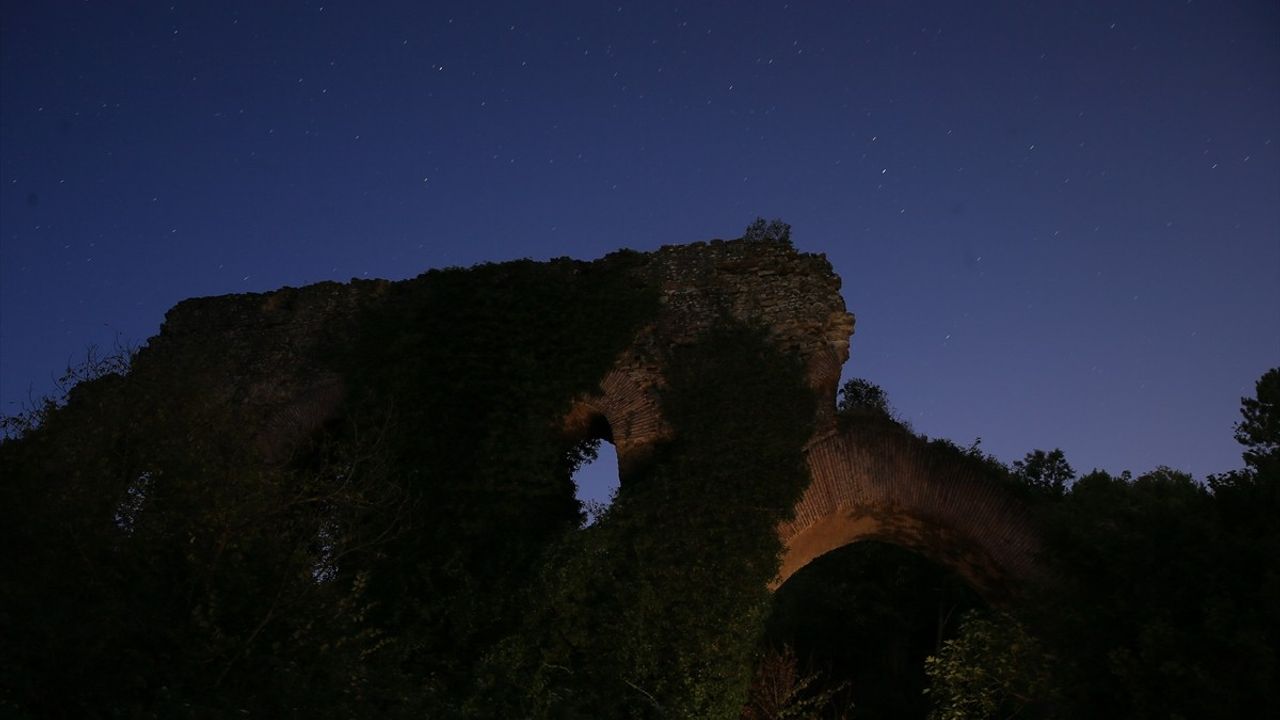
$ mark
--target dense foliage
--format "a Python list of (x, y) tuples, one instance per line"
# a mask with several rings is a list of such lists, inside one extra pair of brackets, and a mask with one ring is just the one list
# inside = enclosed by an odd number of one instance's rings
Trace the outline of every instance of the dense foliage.
[(852, 378), (841, 386), (837, 402), (837, 415), (844, 420), (866, 415), (877, 416), (897, 422), (901, 422), (889, 405), (887, 394), (877, 385), (862, 378)]
[(570, 476), (581, 451), (559, 435), (558, 424), (574, 395), (590, 390), (656, 308), (656, 292), (627, 271), (635, 261), (623, 253), (601, 264), (521, 262), (436, 272), (392, 288), (358, 325), (365, 334), (321, 350), (319, 361), (343, 374), (352, 392), (340, 417), (284, 464), (263, 458), (242, 406), (208, 392), (244, 371), (217, 341), (169, 355), (159, 369), (145, 349), (128, 375), (108, 374), (73, 388), (66, 407), (42, 406), (20, 437), (0, 444), (0, 544), (9, 549), (0, 568), (0, 704), (38, 717), (325, 716), (417, 716), (462, 704), (486, 647), (511, 633), (521, 618), (518, 591), (536, 575), (542, 551), (581, 522)]
[(495, 659), (493, 695), (509, 697), (510, 716), (643, 718), (648, 717), (736, 718), (741, 709), (768, 600), (767, 584), (777, 571), (778, 542), (772, 528), (789, 512), (807, 480), (800, 447), (812, 432), (813, 399), (796, 360), (772, 348), (761, 330), (725, 323), (692, 346), (674, 349), (663, 408), (674, 429), (674, 440), (659, 446), (644, 465), (624, 476), (617, 500), (594, 526), (568, 538), (550, 564), (530, 605), (528, 627)]
[[(1242, 399), (1243, 418), (1235, 434), (1245, 447), (1245, 468), (1197, 482), (1185, 473), (1162, 467), (1134, 478), (1095, 470), (1077, 480), (1059, 451), (1032, 453), (1014, 467), (1021, 479), (1038, 489), (1046, 534), (1045, 562), (1052, 575), (1013, 613), (976, 620), (930, 666), (939, 701), (933, 718), (1027, 717), (1220, 718), (1273, 716), (1280, 707), (1280, 551), (1280, 464), (1276, 464), (1280, 369), (1271, 369), (1258, 381), (1256, 397)], [(1042, 662), (1015, 661), (1030, 652), (1038, 653)], [(973, 682), (973, 676), (984, 674), (986, 685)]]
[(742, 239), (748, 241), (758, 241), (791, 243), (791, 226), (777, 218), (766, 221), (763, 217), (757, 217), (746, 229)]
[(931, 695), (930, 720), (967, 720), (971, 718), (1008, 718), (1041, 715), (1057, 701), (1056, 661), (1038, 638), (1030, 634), (1026, 626), (1015, 617), (1006, 613), (985, 614), (974, 612), (963, 617), (957, 636), (942, 643), (937, 652), (926, 659), (924, 668), (932, 685), (924, 691)]
[(366, 332), (341, 359), (360, 394), (352, 399), (345, 426), (333, 429), (338, 440), (352, 437), (361, 426), (391, 425), (379, 453), (388, 458), (409, 510), (403, 528), (385, 538), (384, 522), (349, 528), (339, 545), (376, 548), (339, 570), (339, 581), (357, 572), (368, 575), (366, 594), (373, 607), (370, 617), (395, 643), (386, 649), (403, 684), (423, 693), (422, 706), (437, 714), (459, 712), (487, 650), (516, 629), (524, 608), (521, 592), (535, 576), (543, 552), (583, 520), (570, 477), (580, 452), (562, 437), (559, 422), (574, 397), (590, 390), (655, 309), (656, 294), (625, 272), (633, 259), (621, 254), (604, 266), (563, 260), (540, 265), (529, 261), (432, 272), (424, 282), (404, 285), (359, 324)]
[(891, 545), (871, 541), (852, 544), (822, 556), (795, 574), (778, 590), (767, 626), (766, 645), (776, 651), (793, 648), (803, 670), (819, 675), (813, 690), (824, 690), (833, 685), (844, 686), (826, 704), (827, 716), (841, 716), (834, 711), (851, 705), (846, 717), (872, 719), (921, 716), (929, 709), (923, 660), (937, 651), (944, 640), (954, 636), (963, 614), (986, 605), (959, 577), (912, 552)]
[(66, 407), (49, 406), (0, 447), (2, 544), (25, 552), (6, 554), (0, 572), (0, 708), (34, 717), (737, 717), (744, 701), (778, 556), (773, 528), (789, 511), (806, 480), (801, 446), (811, 436), (815, 402), (797, 359), (774, 348), (764, 331), (726, 319), (691, 344), (661, 350), (667, 385), (660, 401), (673, 436), (630, 470), (614, 506), (585, 529), (570, 475), (591, 449), (564, 435), (560, 424), (573, 398), (590, 390), (656, 309), (656, 295), (627, 253), (601, 263), (521, 262), (433, 272), (415, 281), (382, 288), (352, 339), (333, 327), (314, 361), (341, 374), (350, 391), (339, 415), (285, 462), (266, 459), (243, 406), (209, 392), (245, 371), (235, 353), (216, 346), (187, 348), (160, 367), (145, 349), (131, 373), (104, 375), (73, 388)]

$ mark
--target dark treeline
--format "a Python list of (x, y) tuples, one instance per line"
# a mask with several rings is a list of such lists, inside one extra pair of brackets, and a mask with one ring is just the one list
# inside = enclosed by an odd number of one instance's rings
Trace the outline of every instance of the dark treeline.
[[(798, 359), (771, 344), (765, 330), (726, 320), (687, 346), (658, 350), (668, 384), (660, 399), (673, 436), (625, 473), (616, 499), (595, 523), (585, 527), (571, 477), (600, 438), (566, 438), (560, 423), (573, 396), (589, 391), (655, 311), (657, 292), (629, 270), (636, 260), (624, 252), (602, 263), (520, 262), (435, 272), (379, 295), (378, 314), (358, 321), (359, 338), (319, 348), (323, 361), (353, 388), (339, 414), (285, 461), (266, 461), (237, 405), (208, 395), (237, 370), (234, 352), (214, 342), (158, 364), (150, 347), (131, 363), (98, 361), (75, 374), (68, 398), (10, 422), (0, 452), (0, 714), (22, 718), (891, 718), (1237, 717), (1277, 708), (1277, 633), (1280, 626), (1280, 369), (1264, 375), (1237, 428), (1245, 466), (1200, 482), (1167, 467), (1136, 477), (1094, 471), (1079, 478), (1061, 453), (1035, 451), (1009, 468), (972, 447), (934, 440), (937, 451), (973, 462), (1023, 497), (1044, 528), (1046, 581), (994, 608), (939, 565), (892, 546), (863, 542), (821, 557), (771, 596), (780, 547), (774, 531), (805, 487), (804, 444), (814, 433), (815, 402)], [(879, 387), (855, 380), (841, 396), (838, 421), (899, 424)], [(776, 237), (781, 225), (754, 229)]]

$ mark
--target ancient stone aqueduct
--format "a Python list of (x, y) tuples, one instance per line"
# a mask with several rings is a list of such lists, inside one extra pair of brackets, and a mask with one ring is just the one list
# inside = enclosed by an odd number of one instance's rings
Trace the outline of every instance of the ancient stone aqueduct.
[[(806, 365), (808, 383), (820, 399), (815, 433), (805, 448), (812, 481), (795, 508), (794, 519), (776, 528), (785, 550), (777, 585), (823, 553), (860, 540), (877, 539), (909, 547), (958, 571), (978, 589), (1000, 595), (1035, 573), (1037, 538), (1029, 516), (1018, 500), (967, 463), (940, 461), (925, 442), (907, 433), (868, 432), (836, 426), (835, 397), (854, 324), (839, 292), (841, 282), (823, 256), (798, 253), (787, 244), (771, 242), (717, 241), (664, 247), (647, 255), (637, 271), (661, 289), (661, 308), (656, 321), (644, 328), (601, 380), (598, 393), (576, 399), (563, 424), (568, 437), (601, 436), (604, 419), (623, 471), (668, 433), (656, 392), (664, 382), (653, 348), (686, 342), (726, 315), (767, 326), (776, 343), (801, 355)], [(268, 450), (286, 448), (337, 410), (344, 392), (340, 379), (322, 372), (282, 381), (277, 368), (306, 355), (319, 327), (359, 305), (372, 290), (327, 283), (325, 302), (296, 302), (298, 295), (318, 289), (284, 290), (262, 295), (198, 299), (179, 304), (167, 317), (165, 328), (151, 345), (183, 345), (183, 337), (198, 334), (208, 343), (211, 325), (226, 338), (230, 353), (243, 327), (271, 328), (268, 339), (242, 351), (254, 357), (228, 390), (227, 400), (256, 406), (268, 420), (263, 438)]]

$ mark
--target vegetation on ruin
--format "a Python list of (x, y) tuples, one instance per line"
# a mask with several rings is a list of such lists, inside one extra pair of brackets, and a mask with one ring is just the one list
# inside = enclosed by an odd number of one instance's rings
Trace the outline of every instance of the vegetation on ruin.
[[(348, 389), (339, 411), (286, 458), (273, 456), (251, 404), (217, 393), (249, 363), (216, 334), (159, 362), (155, 347), (92, 361), (69, 372), (67, 395), (8, 421), (0, 458), (0, 714), (19, 717), (856, 718), (1240, 717), (1276, 709), (1280, 684), (1280, 368), (1267, 372), (1242, 404), (1243, 467), (1199, 482), (1168, 467), (1141, 474), (1077, 473), (1061, 451), (1035, 451), (1008, 466), (973, 444), (916, 437), (873, 382), (851, 380), (841, 394), (835, 420), (844, 432), (910, 434), (941, 463), (960, 463), (1021, 496), (1044, 532), (1046, 581), (993, 608), (947, 569), (890, 544), (858, 543), (819, 558), (770, 595), (780, 549), (776, 534), (808, 481), (802, 452), (818, 413), (799, 358), (775, 346), (766, 330), (725, 317), (688, 343), (653, 350), (667, 380), (659, 399), (672, 434), (626, 470), (616, 501), (586, 526), (571, 478), (600, 438), (567, 437), (561, 423), (573, 399), (591, 391), (658, 309), (658, 289), (636, 269), (644, 256), (620, 252), (598, 263), (525, 261), (434, 271), (407, 283), (352, 286), (369, 298), (360, 312), (321, 329), (303, 361), (339, 377)], [(236, 299), (241, 304), (321, 302), (331, 287)], [(769, 242), (788, 241), (785, 225), (760, 221), (750, 230)]]

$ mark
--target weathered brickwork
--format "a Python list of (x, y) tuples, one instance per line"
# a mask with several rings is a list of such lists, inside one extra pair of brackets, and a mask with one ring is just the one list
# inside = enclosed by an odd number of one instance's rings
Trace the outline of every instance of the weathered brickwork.
[(1001, 595), (1036, 573), (1037, 534), (1024, 505), (1003, 487), (986, 476), (972, 463), (946, 459), (935, 447), (905, 432), (865, 431), (851, 428), (842, 432), (830, 430), (810, 443), (806, 454), (812, 481), (795, 508), (794, 519), (778, 527), (784, 550), (778, 585), (820, 555), (857, 540), (881, 540), (913, 549), (960, 572), (973, 586), (994, 595)]

